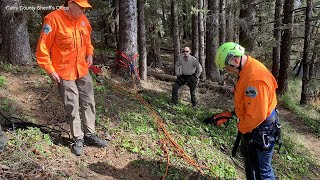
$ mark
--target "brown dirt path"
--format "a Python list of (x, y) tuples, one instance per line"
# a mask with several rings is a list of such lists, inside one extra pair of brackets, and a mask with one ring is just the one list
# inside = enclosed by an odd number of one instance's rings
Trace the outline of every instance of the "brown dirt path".
[(282, 119), (286, 122), (288, 122), (288, 125), (292, 128), (294, 132), (296, 137), (295, 140), (300, 144), (301, 144), (306, 147), (312, 156), (312, 158), (314, 158), (316, 163), (320, 166), (320, 138), (313, 133), (304, 123), (303, 120), (300, 119), (295, 115), (287, 109), (283, 107), (279, 107), (280, 118)]

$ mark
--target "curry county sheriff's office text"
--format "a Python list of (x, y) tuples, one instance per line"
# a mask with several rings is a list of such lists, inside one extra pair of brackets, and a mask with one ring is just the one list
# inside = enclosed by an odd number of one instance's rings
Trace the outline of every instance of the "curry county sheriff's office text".
[(43, 10), (47, 10), (52, 11), (58, 9), (66, 8), (68, 7), (58, 6), (45, 6), (41, 5), (33, 6), (26, 6), (20, 5), (22, 6), (6, 6), (5, 8), (6, 10), (17, 11), (28, 11)]

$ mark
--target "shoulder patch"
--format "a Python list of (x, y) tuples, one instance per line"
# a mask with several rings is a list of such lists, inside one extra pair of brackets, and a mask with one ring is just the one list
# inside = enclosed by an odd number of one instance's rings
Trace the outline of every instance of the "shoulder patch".
[(81, 24), (84, 28), (86, 25), (85, 21), (82, 21)]
[(45, 34), (49, 34), (52, 30), (50, 25), (49, 24), (45, 24), (43, 27), (43, 31)]
[(247, 97), (255, 98), (256, 97), (258, 93), (257, 89), (251, 86), (250, 86), (246, 88), (246, 92), (245, 93)]

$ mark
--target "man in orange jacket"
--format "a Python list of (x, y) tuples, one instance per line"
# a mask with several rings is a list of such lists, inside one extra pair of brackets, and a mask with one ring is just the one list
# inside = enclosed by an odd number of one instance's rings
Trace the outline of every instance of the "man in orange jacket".
[(37, 61), (40, 67), (43, 68), (58, 85), (59, 90), (64, 106), (73, 137), (75, 141), (72, 147), (73, 152), (77, 155), (81, 155), (83, 151), (83, 144), (85, 143), (101, 147), (107, 146), (107, 141), (98, 138), (95, 132), (95, 104), (93, 88), (93, 83), (90, 75), (88, 69), (93, 63), (93, 48), (90, 37), (92, 29), (88, 20), (83, 13), (86, 8), (92, 8), (87, 0), (66, 0), (63, 7), (50, 13), (45, 17), (43, 27), (37, 48), (36, 55)]
[(277, 102), (276, 93), (277, 83), (274, 77), (262, 63), (244, 53), (245, 51), (243, 47), (236, 43), (228, 42), (220, 46), (217, 51), (215, 58), (215, 62), (218, 68), (222, 70), (224, 69), (238, 76), (238, 80), (235, 87), (234, 94), (234, 99), (235, 113), (239, 119), (238, 128), (239, 132), (242, 134), (241, 143), (241, 151), (245, 158), (245, 166), (247, 179), (266, 179), (270, 180), (275, 178), (271, 163), (274, 145), (278, 135), (280, 126), (276, 109)]

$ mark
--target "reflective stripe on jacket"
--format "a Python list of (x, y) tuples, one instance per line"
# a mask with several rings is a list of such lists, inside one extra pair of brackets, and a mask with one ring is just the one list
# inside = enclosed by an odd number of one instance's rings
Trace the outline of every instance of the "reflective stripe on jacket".
[(244, 134), (251, 131), (261, 124), (271, 113), (277, 104), (276, 93), (276, 89), (278, 86), (276, 80), (266, 67), (262, 63), (251, 57), (247, 56), (248, 58), (246, 63), (243, 68), (240, 72), (239, 77), (235, 89), (235, 112), (239, 119), (238, 128), (241, 133)]
[(63, 9), (59, 9), (52, 12), (48, 14), (45, 18), (42, 31), (41, 36), (38, 43), (36, 54), (36, 58), (39, 65), (42, 68), (49, 74), (56, 72), (62, 79), (67, 80), (74, 80), (82, 77), (88, 74), (88, 64), (86, 61), (86, 56), (93, 54), (93, 47), (91, 44), (91, 40), (90, 36), (92, 29), (90, 24), (87, 18), (82, 14), (78, 19), (74, 19), (66, 14), (66, 13)]

